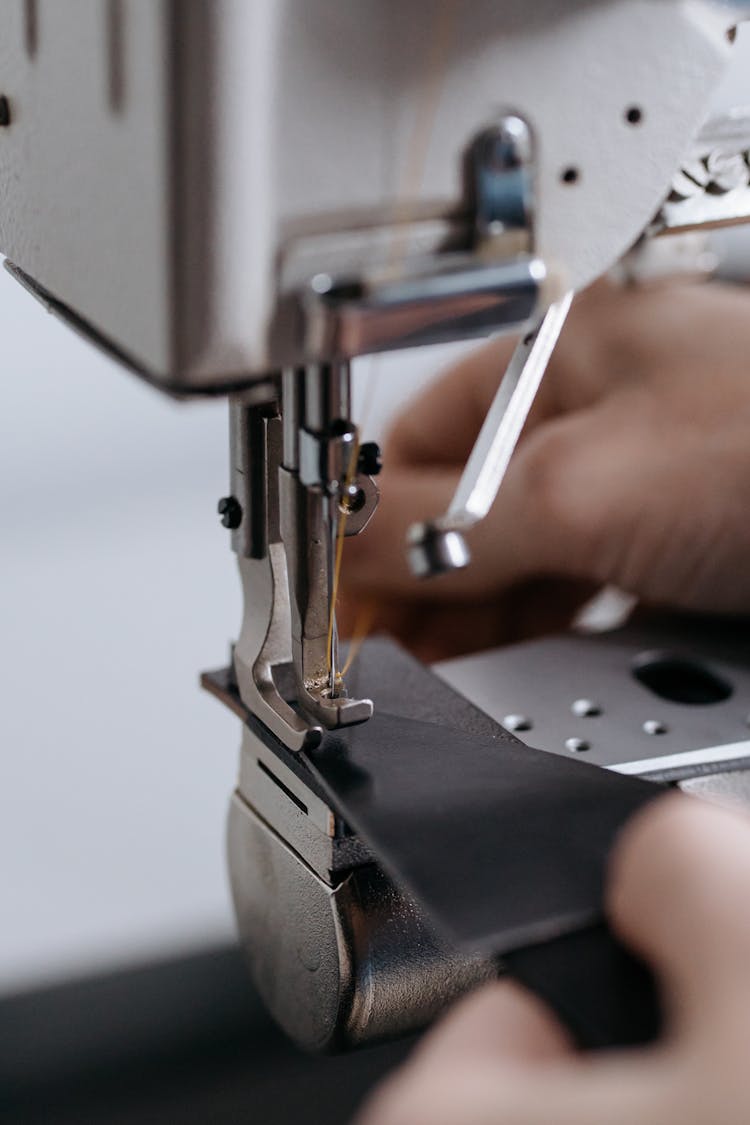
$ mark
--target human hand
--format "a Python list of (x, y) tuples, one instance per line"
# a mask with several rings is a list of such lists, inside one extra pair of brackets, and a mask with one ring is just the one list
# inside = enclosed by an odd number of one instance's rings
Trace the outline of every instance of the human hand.
[(611, 861), (607, 908), (611, 924), (623, 941), (652, 965), (661, 987), (667, 1026), (662, 1040), (654, 1048), (584, 1055), (575, 1051), (562, 1027), (542, 1003), (514, 983), (499, 981), (466, 998), (423, 1042), (404, 1068), (374, 1095), (357, 1125), (556, 1125), (745, 1125), (750, 1119), (750, 1069), (747, 1058), (750, 1013), (750, 823), (743, 817), (682, 796), (668, 796), (648, 806), (626, 828)]
[(719, 612), (750, 611), (750, 331), (750, 293), (721, 284), (675, 284), (667, 287), (623, 290), (602, 283), (577, 299), (493, 511), (468, 537), (473, 557), (469, 569), (427, 581), (414, 580), (407, 568), (404, 543), (409, 525), (441, 515), (447, 506), (511, 352), (513, 342), (498, 340), (475, 352), (428, 389), (397, 422), (386, 444), (381, 507), (369, 530), (347, 543), (344, 571), (345, 623), (351, 627), (354, 606), (374, 602), (378, 625), (393, 633), (427, 661), (565, 626), (580, 603), (603, 584), (614, 584), (655, 605)]

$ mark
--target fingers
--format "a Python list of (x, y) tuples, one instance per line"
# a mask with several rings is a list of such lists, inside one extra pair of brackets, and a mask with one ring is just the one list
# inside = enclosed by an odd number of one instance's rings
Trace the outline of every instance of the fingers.
[(509, 981), (487, 986), (460, 1004), (424, 1042), (409, 1063), (375, 1096), (357, 1125), (551, 1125), (667, 1125), (687, 1125), (687, 1119), (664, 1114), (665, 1106), (673, 1107), (679, 1092), (674, 1072), (658, 1070), (643, 1061), (592, 1063), (575, 1054), (564, 1030), (536, 998)]
[(537, 1067), (470, 1064), (460, 1067), (406, 1070), (380, 1090), (355, 1125), (705, 1125), (711, 1118), (690, 1113), (688, 1084), (681, 1084), (678, 1068), (671, 1066), (660, 1068), (624, 1059), (617, 1063), (592, 1063), (573, 1060)]
[[(504, 336), (493, 340), (470, 353), (427, 388), (395, 422), (387, 443), (386, 460), (395, 465), (458, 465), (465, 461), (498, 389), (517, 342), (517, 337)], [(603, 282), (593, 287), (576, 300), (527, 421), (526, 434), (547, 418), (559, 413), (583, 408), (598, 400), (606, 384), (607, 367), (598, 360), (598, 349), (591, 346), (592, 326), (599, 327), (621, 300), (621, 291)]]
[[(538, 1064), (569, 1056), (573, 1049), (565, 1030), (539, 1000), (513, 981), (497, 981), (482, 988), (461, 1001), (416, 1050), (405, 1069), (383, 1089), (363, 1117), (359, 1125), (429, 1122), (474, 1122), (464, 1094), (465, 1078), (489, 1072), (497, 1076), (499, 1068)], [(446, 1091), (438, 1093), (440, 1074), (450, 1076)], [(450, 1117), (462, 1100), (463, 1110), (460, 1116)]]
[(674, 1020), (671, 1040), (650, 1050), (583, 1056), (574, 1054), (553, 1017), (521, 990), (500, 983), (470, 998), (429, 1037), (411, 1063), (376, 1097), (363, 1118), (363, 1125), (550, 1125), (702, 1125), (720, 1112), (721, 1120), (737, 1125), (750, 1119), (750, 1083), (746, 1055), (750, 1002), (750, 894), (750, 822), (745, 818), (681, 796), (670, 796), (655, 802), (626, 828), (614, 855), (610, 876), (609, 908), (612, 921), (624, 940), (656, 967)]
[(596, 588), (589, 584), (570, 581), (545, 580), (528, 582), (499, 593), (491, 599), (418, 601), (399, 598), (385, 599), (375, 603), (366, 592), (354, 593), (340, 602), (337, 619), (341, 637), (348, 638), (383, 633), (391, 635), (425, 663), (429, 663), (557, 632), (569, 626), (579, 608), (595, 594)]
[(573, 1046), (565, 1029), (539, 999), (515, 982), (508, 980), (499, 980), (483, 987), (462, 1000), (452, 1010), (449, 1017), (440, 1022), (427, 1041), (415, 1054), (411, 1065), (418, 1066), (423, 1061), (433, 1065), (460, 1065), (465, 1062), (486, 1063), (542, 1062), (566, 1056), (573, 1052)]
[[(550, 572), (552, 560), (548, 557), (554, 518), (550, 518), (535, 482), (557, 486), (559, 440), (536, 442), (532, 456), (525, 456), (524, 447), (530, 435), (545, 429), (542, 423), (560, 413), (580, 410), (598, 400), (605, 382), (604, 365), (586, 357), (587, 333), (582, 330), (593, 315), (599, 320), (598, 304), (614, 301), (607, 286), (596, 287), (577, 302), (531, 412), (520, 443), (490, 517), (467, 536), (473, 559), (469, 572), (449, 574), (429, 582), (416, 582), (409, 569), (406, 550), (407, 533), (412, 524), (431, 520), (443, 514), (451, 502), (466, 462), (512, 353), (516, 341), (506, 338), (495, 340), (464, 358), (416, 399), (396, 421), (385, 448), (385, 468), (380, 480), (381, 504), (371, 531), (347, 544), (346, 585), (374, 590), (390, 597), (409, 596), (418, 600), (456, 597), (464, 599), (496, 592), (520, 579)], [(589, 555), (582, 540), (576, 560), (568, 548), (558, 552), (565, 562), (582, 562)], [(566, 447), (573, 451), (585, 445), (586, 436), (572, 432)], [(550, 465), (548, 473), (540, 473), (539, 467)], [(556, 566), (561, 575), (571, 572)]]
[(470, 353), (427, 387), (395, 420), (388, 437), (385, 452), (386, 464), (415, 466), (458, 465), (464, 461), (478, 433), (515, 346), (515, 338), (504, 337), (494, 340)]
[(624, 940), (655, 967), (665, 986), (665, 1000), (678, 1032), (698, 1027), (726, 1039), (726, 1025), (734, 1011), (745, 1024), (750, 997), (750, 822), (746, 817), (682, 796), (670, 796), (645, 809), (626, 829), (613, 858), (610, 876), (609, 908), (613, 924)]
[[(490, 599), (528, 579), (553, 576), (621, 586), (651, 603), (725, 612), (746, 609), (750, 595), (750, 571), (742, 564), (750, 536), (744, 514), (750, 494), (750, 460), (746, 438), (750, 409), (745, 368), (748, 299), (718, 288), (709, 292), (684, 286), (669, 291), (612, 294), (605, 286), (587, 293), (578, 303), (543, 385), (533, 422), (527, 428), (490, 515), (467, 536), (473, 559), (470, 568), (426, 582), (414, 580), (408, 567), (405, 542), (410, 525), (440, 516), (450, 504), (471, 444), (497, 384), (510, 345), (498, 341), (469, 357), (400, 419), (387, 452), (380, 510), (366, 534), (347, 543), (343, 583), (352, 591), (417, 603)], [(717, 336), (725, 343), (706, 380), (702, 341)], [(690, 321), (678, 328), (675, 309)]]
[[(594, 410), (571, 415), (539, 427), (514, 456), (497, 499), (486, 519), (466, 534), (471, 554), (471, 567), (424, 581), (415, 580), (408, 566), (407, 535), (412, 524), (429, 521), (445, 512), (453, 496), (463, 467), (404, 465), (386, 466), (381, 477), (381, 505), (371, 526), (363, 535), (346, 543), (345, 582), (350, 588), (374, 591), (389, 597), (409, 597), (421, 602), (442, 599), (470, 600), (495, 594), (521, 580), (552, 574), (562, 577), (598, 579), (596, 568), (615, 512), (623, 523), (628, 505), (637, 514), (642, 508), (642, 496), (634, 497), (631, 504), (629, 485), (634, 476), (608, 463), (612, 442), (602, 438), (600, 422)], [(618, 507), (612, 504), (613, 495), (620, 501)]]

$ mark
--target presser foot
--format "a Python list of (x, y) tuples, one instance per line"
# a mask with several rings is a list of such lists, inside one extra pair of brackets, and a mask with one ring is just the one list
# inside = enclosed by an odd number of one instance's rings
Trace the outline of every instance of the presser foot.
[(371, 699), (351, 699), (339, 688), (340, 694), (334, 695), (329, 685), (316, 688), (307, 688), (300, 695), (300, 704), (308, 714), (319, 721), (328, 731), (364, 723), (372, 717), (375, 708)]

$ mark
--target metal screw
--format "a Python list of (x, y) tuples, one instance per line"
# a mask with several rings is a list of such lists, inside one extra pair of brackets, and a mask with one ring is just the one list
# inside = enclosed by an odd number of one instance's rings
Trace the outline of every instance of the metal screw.
[(508, 730), (512, 732), (521, 732), (530, 731), (533, 726), (532, 720), (526, 716), (519, 714), (508, 714), (502, 721), (502, 725)]
[(663, 735), (668, 733), (668, 728), (666, 724), (658, 720), (649, 720), (643, 723), (643, 731), (648, 735), (654, 736)]
[(360, 473), (369, 476), (376, 476), (381, 472), (383, 463), (381, 450), (378, 444), (374, 442), (365, 442), (360, 448), (358, 462), (358, 469)]
[(571, 709), (572, 713), (577, 717), (582, 718), (588, 718), (597, 717), (602, 714), (602, 710), (600, 706), (589, 699), (582, 698), (577, 700), (572, 704)]
[(365, 505), (367, 498), (365, 492), (354, 483), (346, 487), (339, 503), (339, 509), (344, 515), (355, 514), (361, 511)]
[(217, 506), (218, 513), (221, 517), (221, 522), (224, 527), (231, 530), (236, 530), (241, 525), (243, 513), (241, 506), (235, 497), (230, 496), (220, 499)]
[(572, 753), (582, 753), (590, 750), (591, 744), (587, 741), (583, 739), (573, 737), (567, 739), (565, 743), (565, 748)]
[(413, 575), (420, 578), (430, 577), (467, 567), (471, 558), (470, 552), (463, 535), (458, 531), (441, 527), (434, 523), (414, 524), (409, 530), (407, 537), (408, 560)]

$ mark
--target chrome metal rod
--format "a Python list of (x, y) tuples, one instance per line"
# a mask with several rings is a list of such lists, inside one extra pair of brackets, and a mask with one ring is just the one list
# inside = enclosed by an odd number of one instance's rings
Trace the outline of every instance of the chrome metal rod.
[(464, 530), (485, 517), (493, 504), (505, 476), (509, 463), (563, 327), (574, 295), (570, 291), (559, 301), (552, 304), (537, 330), (524, 338), (517, 346), (478, 437), (443, 522), (455, 530)]
[(471, 555), (461, 534), (485, 517), (495, 501), (530, 410), (569, 312), (573, 297), (572, 291), (551, 305), (537, 329), (524, 336), (513, 355), (465, 468), (453, 499), (445, 514), (431, 523), (415, 525), (410, 531), (408, 541), (409, 559), (413, 572), (422, 578), (467, 566)]

